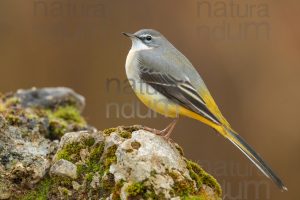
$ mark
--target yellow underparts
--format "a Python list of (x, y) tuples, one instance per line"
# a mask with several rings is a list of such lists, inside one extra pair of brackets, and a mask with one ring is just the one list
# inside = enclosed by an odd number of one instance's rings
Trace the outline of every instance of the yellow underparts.
[(167, 117), (174, 118), (175, 118), (180, 114), (179, 110), (179, 106), (175, 104), (169, 102), (162, 98), (160, 98), (160, 95), (152, 95), (149, 99), (149, 95), (147, 95), (140, 93), (136, 93), (139, 98), (146, 106), (159, 113)]
[[(229, 127), (229, 125), (222, 115), (220, 118), (222, 123), (224, 118), (224, 124), (220, 125), (217, 124), (211, 121), (196, 113), (176, 104), (168, 102), (158, 98), (153, 98), (153, 95), (150, 99), (148, 95), (147, 95), (139, 93), (136, 93), (140, 100), (147, 106), (153, 110), (163, 115), (171, 118), (175, 118), (180, 115), (195, 119), (213, 128), (220, 133), (225, 136), (226, 132), (224, 132), (223, 125), (227, 127)], [(215, 115), (219, 118), (219, 114)], [(217, 107), (214, 109), (213, 110), (217, 109)]]

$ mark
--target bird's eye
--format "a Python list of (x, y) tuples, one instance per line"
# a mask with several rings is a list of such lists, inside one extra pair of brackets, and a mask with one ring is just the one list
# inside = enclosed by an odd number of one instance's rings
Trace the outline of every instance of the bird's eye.
[(152, 39), (152, 38), (149, 34), (148, 37), (147, 35), (145, 39), (148, 41), (151, 41)]

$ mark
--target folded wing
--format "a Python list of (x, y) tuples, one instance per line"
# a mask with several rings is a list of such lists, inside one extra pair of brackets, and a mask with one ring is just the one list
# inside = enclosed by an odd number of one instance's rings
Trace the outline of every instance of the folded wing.
[(148, 68), (144, 66), (140, 66), (139, 74), (142, 81), (146, 83), (152, 87), (157, 91), (172, 101), (183, 107), (196, 113), (217, 124), (221, 124), (218, 118), (209, 110), (204, 101), (198, 93), (197, 91), (188, 80), (181, 80), (177, 79), (171, 75), (166, 73), (159, 72)]

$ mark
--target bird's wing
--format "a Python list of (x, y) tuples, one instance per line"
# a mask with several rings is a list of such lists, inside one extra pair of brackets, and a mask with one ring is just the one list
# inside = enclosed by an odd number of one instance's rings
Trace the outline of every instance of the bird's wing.
[(188, 80), (181, 80), (167, 73), (157, 71), (153, 69), (148, 68), (144, 66), (140, 66), (139, 74), (142, 81), (148, 84), (161, 94), (168, 98), (168, 99), (185, 108), (196, 113), (213, 122), (220, 125), (221, 123), (217, 117), (213, 114), (207, 106), (205, 102), (198, 93), (197, 91)]

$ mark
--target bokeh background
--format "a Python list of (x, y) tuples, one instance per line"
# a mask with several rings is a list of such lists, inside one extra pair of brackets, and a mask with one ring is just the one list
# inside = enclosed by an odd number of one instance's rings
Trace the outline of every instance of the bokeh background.
[(300, 134), (299, 123), (300, 109), (299, 105), (300, 99), (300, 28), (299, 24), (300, 10), (299, 1), (217, 0), (197, 0), (181, 1), (177, 0), (151, 1), (132, 0), (128, 1), (116, 0), (0, 0), (0, 91), (4, 93), (22, 88), (54, 86), (63, 86), (70, 87), (86, 97), (87, 104), (84, 114), (89, 123), (100, 129), (122, 125), (141, 124), (162, 129), (172, 120), (149, 112), (145, 106), (141, 105), (133, 93), (128, 87), (124, 68), (126, 56), (131, 44), (129, 40), (121, 35), (121, 31), (134, 32), (142, 28), (153, 28), (159, 30), (179, 49), (188, 57), (201, 74), (219, 106), (231, 124), (265, 159), (280, 176), (289, 188), (288, 192), (281, 193), (273, 183), (263, 176), (238, 150), (208, 127), (191, 119), (181, 118), (171, 139), (183, 146), (186, 156), (196, 161), (217, 178), (222, 185), (224, 192), (224, 199), (299, 199), (297, 192), (300, 178)]

